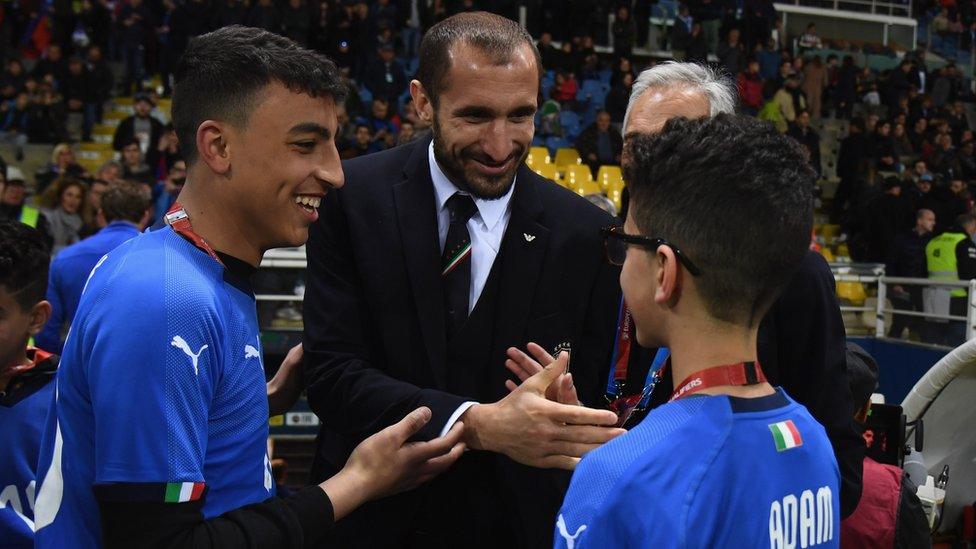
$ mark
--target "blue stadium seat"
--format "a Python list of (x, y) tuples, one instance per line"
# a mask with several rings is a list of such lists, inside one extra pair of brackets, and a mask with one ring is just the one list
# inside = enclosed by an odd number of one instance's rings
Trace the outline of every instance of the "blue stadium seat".
[(613, 73), (611, 69), (604, 69), (599, 72), (599, 81), (605, 85), (609, 87), (611, 83), (611, 79)]
[(609, 90), (609, 86), (597, 80), (585, 80), (582, 84), (580, 91), (577, 97), (580, 101), (585, 101), (589, 105), (593, 105), (601, 109), (604, 105), (606, 96)]
[(574, 112), (566, 110), (560, 111), (560, 123), (565, 137), (574, 141), (580, 132), (581, 126), (579, 115)]
[(560, 148), (567, 148), (572, 147), (572, 143), (566, 139), (558, 137), (551, 137), (546, 140), (546, 146), (550, 151), (550, 153), (554, 158), (556, 150)]
[(359, 93), (361, 100), (364, 105), (371, 105), (373, 97), (373, 93), (364, 86), (359, 87)]

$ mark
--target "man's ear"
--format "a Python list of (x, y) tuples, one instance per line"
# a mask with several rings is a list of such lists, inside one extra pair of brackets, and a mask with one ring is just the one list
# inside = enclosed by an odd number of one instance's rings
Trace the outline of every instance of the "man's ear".
[(414, 79), (410, 83), (410, 93), (413, 99), (414, 105), (421, 120), (429, 124), (433, 124), (434, 107), (430, 97), (419, 80)]
[(30, 312), (31, 317), (29, 327), (29, 332), (31, 336), (35, 335), (41, 331), (48, 321), (51, 315), (52, 310), (51, 305), (48, 301), (43, 300), (33, 306)]
[(667, 307), (673, 307), (680, 297), (682, 288), (682, 280), (680, 268), (673, 250), (668, 245), (662, 245), (657, 248), (653, 259), (657, 264), (657, 286), (654, 298), (657, 304)]
[(196, 135), (196, 146), (200, 158), (214, 173), (225, 175), (231, 169), (231, 147), (229, 142), (230, 132), (226, 124), (211, 120), (206, 120), (198, 127)]

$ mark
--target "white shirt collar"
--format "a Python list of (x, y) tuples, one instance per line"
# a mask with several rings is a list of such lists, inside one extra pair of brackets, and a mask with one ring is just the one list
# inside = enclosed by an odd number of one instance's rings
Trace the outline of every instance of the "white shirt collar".
[[(476, 206), (482, 222), (487, 230), (491, 231), (502, 219), (510, 204), (515, 184), (514, 180), (507, 193), (500, 198), (491, 200), (473, 197)], [(431, 142), (428, 152), (430, 168), (430, 172), (434, 187), (436, 203), (439, 211), (444, 209), (449, 198), (458, 191), (467, 194), (461, 191), (450, 181), (437, 162), (434, 153), (433, 142)]]

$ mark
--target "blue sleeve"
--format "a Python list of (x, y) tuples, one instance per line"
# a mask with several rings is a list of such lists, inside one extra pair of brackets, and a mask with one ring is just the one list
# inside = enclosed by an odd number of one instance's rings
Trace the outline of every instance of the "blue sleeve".
[(110, 289), (86, 326), (84, 348), (87, 378), (94, 416), (95, 482), (204, 482), (203, 465), (207, 447), (208, 423), (214, 389), (221, 374), (221, 324), (212, 292), (196, 291), (191, 284), (166, 284), (159, 276), (152, 280)]
[(63, 301), (60, 291), (61, 283), (61, 270), (63, 263), (55, 260), (50, 269), (45, 299), (51, 304), (51, 315), (48, 321), (42, 329), (35, 337), (35, 345), (43, 350), (60, 355), (62, 351), (61, 331), (65, 320)]

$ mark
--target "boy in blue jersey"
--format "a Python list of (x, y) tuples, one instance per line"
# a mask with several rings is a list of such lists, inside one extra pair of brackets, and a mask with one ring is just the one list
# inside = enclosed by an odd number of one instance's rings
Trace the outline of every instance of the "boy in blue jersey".
[(763, 122), (721, 114), (710, 120), (671, 119), (659, 135), (634, 135), (627, 151), (631, 161), (626, 174), (632, 203), (624, 228), (606, 229), (608, 260), (622, 266), (621, 285), (634, 318), (639, 344), (650, 347), (668, 347), (675, 388), (670, 401), (654, 410), (633, 430), (584, 457), (574, 474), (554, 531), (554, 547), (797, 547), (839, 547), (838, 469), (824, 429), (782, 391), (767, 384), (757, 358), (757, 330), (763, 317), (804, 256), (811, 232), (813, 174), (796, 144)]
[(276, 498), (267, 445), (269, 413), (280, 413), (295, 400), (282, 397), (276, 387), (294, 388), (301, 369), (291, 368), (292, 377), (265, 384), (255, 302), (249, 280), (267, 248), (303, 245), (323, 195), (344, 183), (334, 139), (336, 128), (335, 104), (343, 99), (344, 88), (334, 63), (283, 38), (265, 31), (234, 26), (192, 40), (175, 73), (173, 118), (189, 173), (178, 202), (166, 216), (168, 225), (135, 237), (109, 253), (92, 269), (64, 347), (53, 410), (48, 417), (42, 448), (35, 518), (37, 547), (252, 547), (261, 548), (321, 546), (332, 524), (366, 501), (415, 486), (449, 467), (462, 453), (461, 425), (439, 439), (421, 443), (406, 443), (432, 415), (426, 407), (417, 409), (401, 421), (358, 444), (339, 474), (286, 498)]
[(36, 468), (45, 418), (51, 403), (58, 357), (27, 345), (30, 337), (38, 333), (48, 319), (51, 309), (44, 297), (50, 254), (42, 235), (35, 229), (16, 221), (2, 221), (0, 225), (0, 546), (6, 549), (33, 548), (33, 532)]

